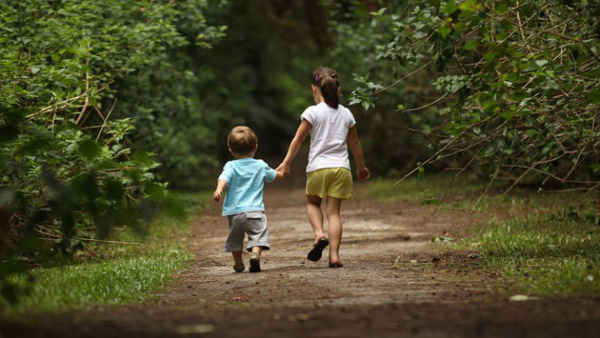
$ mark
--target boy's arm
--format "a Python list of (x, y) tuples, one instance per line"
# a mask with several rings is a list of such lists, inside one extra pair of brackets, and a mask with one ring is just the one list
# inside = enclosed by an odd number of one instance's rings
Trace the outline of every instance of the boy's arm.
[(223, 192), (227, 185), (227, 181), (219, 178), (217, 186), (213, 194), (213, 198), (215, 202), (219, 202), (221, 200), (223, 193)]
[(279, 172), (285, 176), (291, 172), (290, 167), (291, 163), (295, 157), (306, 137), (312, 128), (312, 126), (307, 120), (302, 120), (292, 141), (291, 142), (286, 155), (282, 162), (276, 169), (279, 178)]
[(347, 140), (354, 159), (357, 170), (357, 174), (360, 181), (370, 179), (370, 173), (364, 162), (364, 157), (361, 144), (356, 127), (355, 125), (349, 129)]

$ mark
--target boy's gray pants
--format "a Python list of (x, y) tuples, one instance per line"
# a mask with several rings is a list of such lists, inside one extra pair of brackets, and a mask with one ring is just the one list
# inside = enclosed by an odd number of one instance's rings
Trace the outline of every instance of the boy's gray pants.
[(251, 251), (253, 247), (259, 246), (266, 250), (270, 250), (269, 239), (269, 231), (268, 231), (266, 215), (263, 211), (254, 211), (250, 212), (244, 212), (237, 214), (228, 216), (229, 226), (229, 233), (225, 245), (225, 251), (229, 252), (242, 251), (244, 237), (244, 233), (248, 235), (247, 250)]

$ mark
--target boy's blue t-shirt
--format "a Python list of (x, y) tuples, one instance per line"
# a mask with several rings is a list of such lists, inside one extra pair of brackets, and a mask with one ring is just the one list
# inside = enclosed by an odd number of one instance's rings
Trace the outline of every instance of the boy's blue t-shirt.
[(226, 163), (219, 178), (226, 181), (228, 187), (223, 206), (222, 216), (226, 216), (251, 211), (264, 211), (263, 192), (264, 182), (273, 182), (276, 177), (276, 171), (268, 166), (264, 161), (251, 158), (232, 160)]

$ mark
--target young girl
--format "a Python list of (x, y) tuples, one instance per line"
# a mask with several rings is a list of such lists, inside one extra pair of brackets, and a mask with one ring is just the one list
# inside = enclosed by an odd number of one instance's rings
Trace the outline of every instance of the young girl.
[[(290, 165), (309, 132), (311, 136), (308, 164), (306, 169), (307, 175), (306, 191), (307, 199), (307, 214), (315, 235), (314, 245), (307, 258), (313, 261), (317, 261), (321, 258), (323, 249), (329, 244), (329, 267), (338, 268), (343, 266), (339, 256), (339, 251), (342, 233), (342, 223), (340, 212), (342, 200), (350, 199), (352, 195), (353, 185), (346, 141), (349, 145), (353, 155), (359, 180), (367, 180), (370, 176), (369, 170), (365, 165), (362, 149), (356, 127), (356, 122), (351, 112), (339, 103), (340, 86), (336, 72), (332, 69), (322, 67), (313, 72), (311, 88), (316, 105), (308, 107), (301, 115), (301, 122), (284, 159), (276, 170), (288, 175), (290, 171)], [(328, 226), (328, 236), (323, 232), (323, 215), (321, 209), (321, 203), (324, 199)]]

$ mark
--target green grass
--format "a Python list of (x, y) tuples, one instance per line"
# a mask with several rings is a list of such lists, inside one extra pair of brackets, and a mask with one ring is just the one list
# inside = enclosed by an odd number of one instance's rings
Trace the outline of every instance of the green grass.
[[(158, 218), (150, 224), (146, 236), (142, 239), (139, 235), (128, 229), (117, 230), (111, 240), (125, 242), (133, 242), (137, 244), (91, 244), (72, 258), (60, 260), (47, 266), (33, 269), (31, 273), (35, 280), (32, 286), (31, 293), (21, 298), (17, 304), (6, 309), (4, 316), (16, 316), (37, 312), (53, 312), (76, 309), (92, 305), (115, 304), (125, 304), (142, 301), (164, 286), (172, 277), (174, 273), (186, 267), (193, 257), (186, 247), (192, 217), (198, 212), (209, 197), (208, 193), (201, 194), (182, 194), (182, 200), (185, 204), (188, 216), (183, 219), (164, 216)], [(25, 286), (29, 277), (23, 275), (17, 275), (12, 279)]]
[(578, 192), (562, 193), (520, 189), (504, 194), (505, 187), (498, 185), (491, 186), (483, 195), (487, 184), (459, 177), (439, 175), (422, 179), (409, 179), (400, 183), (390, 180), (377, 180), (367, 187), (367, 195), (373, 198), (390, 201), (408, 201), (423, 204), (435, 204), (444, 209), (456, 209), (488, 215), (489, 223), (480, 225), (473, 235), (455, 244), (458, 249), (480, 250), (490, 267), (501, 271), (516, 287), (506, 292), (522, 292), (543, 296), (598, 295), (600, 291), (600, 216), (594, 204), (595, 195)]
[(465, 175), (458, 176), (445, 174), (437, 174), (421, 178), (410, 178), (401, 182), (390, 179), (380, 179), (372, 181), (366, 188), (367, 197), (385, 201), (404, 201), (415, 202), (425, 205), (436, 205), (444, 209), (454, 209), (481, 212), (486, 212), (500, 209), (508, 215), (516, 215), (533, 212), (539, 214), (553, 212), (570, 205), (589, 205), (589, 195), (582, 201), (583, 193), (567, 192), (551, 192), (527, 189), (514, 189), (509, 193), (503, 194), (508, 186), (497, 183), (488, 187), (487, 183)]
[(517, 282), (518, 288), (530, 294), (546, 296), (597, 295), (600, 291), (600, 227), (597, 222), (577, 217), (560, 215), (562, 216), (534, 216), (493, 222), (483, 228), (479, 234), (463, 243), (467, 246), (478, 248), (491, 265), (502, 270), (509, 279)]
[(366, 192), (369, 197), (381, 200), (394, 201), (406, 201), (419, 202), (425, 204), (438, 204), (449, 199), (455, 200), (464, 198), (484, 189), (485, 185), (463, 176), (456, 177), (448, 175), (436, 175), (422, 179), (410, 178), (401, 182), (389, 179), (377, 179), (369, 183)]

